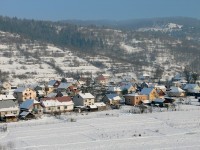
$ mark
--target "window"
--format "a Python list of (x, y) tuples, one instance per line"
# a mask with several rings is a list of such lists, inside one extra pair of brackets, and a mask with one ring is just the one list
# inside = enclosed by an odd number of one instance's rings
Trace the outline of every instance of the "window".
[(84, 101), (87, 102), (87, 100)]
[(60, 109), (60, 107), (57, 107), (57, 109)]
[(78, 97), (79, 99), (79, 94)]
[(64, 109), (67, 109), (67, 106), (64, 106)]
[(49, 110), (51, 110), (50, 106), (48, 109)]

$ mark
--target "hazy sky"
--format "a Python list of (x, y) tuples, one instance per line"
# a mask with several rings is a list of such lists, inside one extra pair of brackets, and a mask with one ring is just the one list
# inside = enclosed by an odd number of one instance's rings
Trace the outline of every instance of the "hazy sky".
[(0, 15), (5, 16), (9, 16), (13, 17), (15, 16), (21, 18), (37, 19), (44, 20), (65, 20), (70, 19), (93, 20), (100, 20), (104, 19), (111, 20), (122, 20), (143, 18), (162, 17), (181, 16), (192, 17), (200, 19), (200, 0), (0, 0)]

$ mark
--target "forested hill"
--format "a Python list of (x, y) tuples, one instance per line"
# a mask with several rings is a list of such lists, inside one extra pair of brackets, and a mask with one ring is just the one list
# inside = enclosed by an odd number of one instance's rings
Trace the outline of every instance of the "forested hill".
[(4, 17), (0, 17), (0, 30), (6, 32), (15, 33), (24, 36), (24, 38), (28, 38), (32, 40), (36, 40), (40, 41), (47, 42), (64, 47), (70, 47), (74, 49), (75, 50), (90, 50), (97, 47), (103, 46), (101, 38), (96, 37), (89, 33), (80, 32), (78, 25), (74, 25), (66, 23), (62, 23), (46, 21), (39, 21), (23, 19), (12, 18)]
[[(109, 57), (116, 65), (118, 62), (131, 64), (135, 71), (154, 71), (158, 69), (168, 72), (172, 69), (182, 69), (186, 66), (190, 66), (193, 71), (200, 71), (200, 21), (196, 19), (180, 17), (172, 18), (163, 18), (147, 19), (124, 21), (102, 21), (104, 22), (98, 21), (93, 22), (91, 21), (62, 21), (58, 22), (44, 21), (40, 21), (23, 19), (4, 17), (0, 17), (0, 31), (17, 34), (26, 39), (34, 40), (53, 44), (62, 48), (67, 48), (76, 53), (80, 57), (93, 56), (97, 55)], [(111, 66), (113, 72), (120, 72), (120, 68)]]

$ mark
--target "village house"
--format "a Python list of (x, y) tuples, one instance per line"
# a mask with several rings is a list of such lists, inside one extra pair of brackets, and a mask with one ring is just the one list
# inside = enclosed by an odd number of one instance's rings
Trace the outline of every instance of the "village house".
[(96, 79), (96, 81), (98, 84), (105, 85), (109, 82), (110, 76), (111, 75), (105, 74), (101, 74), (103, 75), (99, 75)]
[(175, 97), (184, 97), (185, 95), (185, 91), (178, 87), (172, 87), (174, 86), (170, 87), (170, 89), (166, 92), (168, 96)]
[(95, 97), (90, 93), (81, 93), (77, 94), (75, 97), (74, 95), (73, 101), (75, 106), (85, 106), (86, 107), (87, 106), (94, 105), (95, 101)]
[(57, 92), (66, 92), (68, 88), (73, 84), (71, 83), (61, 82), (57, 89)]
[(107, 81), (106, 78), (102, 75), (101, 75), (96, 78), (96, 82), (97, 84), (106, 85)]
[(56, 89), (60, 84), (60, 81), (56, 80), (50, 80), (48, 83), (48, 88), (50, 86)]
[(137, 88), (130, 83), (122, 83), (120, 88), (121, 88), (122, 91), (127, 90), (128, 94), (129, 93), (135, 92)]
[(0, 120), (3, 121), (9, 122), (13, 121), (17, 121), (18, 116), (19, 112), (19, 108), (18, 103), (12, 100), (0, 100)]
[(19, 103), (21, 103), (27, 100), (28, 99), (35, 99), (36, 97), (36, 91), (29, 88), (20, 87), (14, 90), (14, 94), (13, 94), (16, 99)]
[(15, 101), (17, 99), (12, 95), (0, 95), (0, 100), (11, 100)]
[(108, 86), (107, 92), (110, 93), (114, 93), (120, 95), (122, 94), (122, 90), (121, 87), (117, 86), (110, 86), (109, 88)]
[(106, 94), (102, 99), (102, 101), (106, 104), (111, 105), (115, 105), (120, 104), (120, 103), (122, 100), (122, 98), (118, 95), (114, 93), (112, 94), (111, 92), (110, 94)]
[(183, 87), (183, 91), (184, 90), (189, 94), (191, 94), (200, 93), (200, 88), (198, 84), (187, 84)]
[(72, 85), (68, 87), (66, 91), (67, 94), (68, 92), (68, 95), (73, 96), (74, 96), (79, 93), (79, 90), (76, 88), (78, 87), (76, 87)]
[(159, 96), (155, 88), (143, 88), (140, 93), (142, 95), (147, 95), (147, 99), (149, 100), (153, 100), (159, 97)]
[(146, 95), (140, 95), (137, 93), (131, 93), (133, 94), (128, 94), (124, 95), (125, 100), (125, 104), (128, 105), (132, 105), (132, 106), (141, 104), (142, 102), (143, 101), (148, 99), (148, 96)]
[(39, 102), (34, 99), (29, 99), (25, 101), (20, 105), (20, 117), (25, 118), (28, 116), (33, 116), (35, 118), (40, 117), (43, 113), (43, 109), (40, 103), (41, 102)]
[(46, 113), (52, 113), (61, 112), (59, 113), (63, 112), (72, 111), (74, 108), (74, 104), (71, 98), (72, 97), (67, 96), (63, 96), (63, 97), (46, 98), (41, 99), (41, 103), (43, 107), (43, 112)]
[(0, 91), (1, 93), (5, 93), (7, 91), (11, 90), (11, 84), (8, 82), (0, 82)]

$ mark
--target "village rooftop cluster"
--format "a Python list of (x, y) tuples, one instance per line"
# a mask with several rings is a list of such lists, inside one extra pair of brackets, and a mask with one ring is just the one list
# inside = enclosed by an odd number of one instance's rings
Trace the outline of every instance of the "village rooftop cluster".
[(113, 77), (107, 74), (102, 74), (94, 79), (89, 77), (76, 80), (69, 78), (55, 79), (51, 80), (47, 83), (43, 83), (15, 86), (8, 82), (0, 82), (0, 118), (1, 122), (12, 122), (14, 121), (39, 118), (46, 114), (55, 115), (59, 115), (68, 112), (74, 112), (79, 113), (83, 111), (93, 112), (94, 111), (101, 111), (113, 109), (118, 109), (124, 105), (130, 105), (139, 108), (140, 113), (151, 112), (153, 107), (159, 107), (174, 108), (176, 111), (176, 105), (184, 100), (185, 97), (190, 96), (200, 97), (200, 89), (198, 81), (195, 83), (187, 83), (184, 76), (178, 75), (173, 78), (168, 85), (166, 85), (159, 83), (154, 83), (150, 82), (150, 75), (144, 75), (137, 81), (130, 76)]

